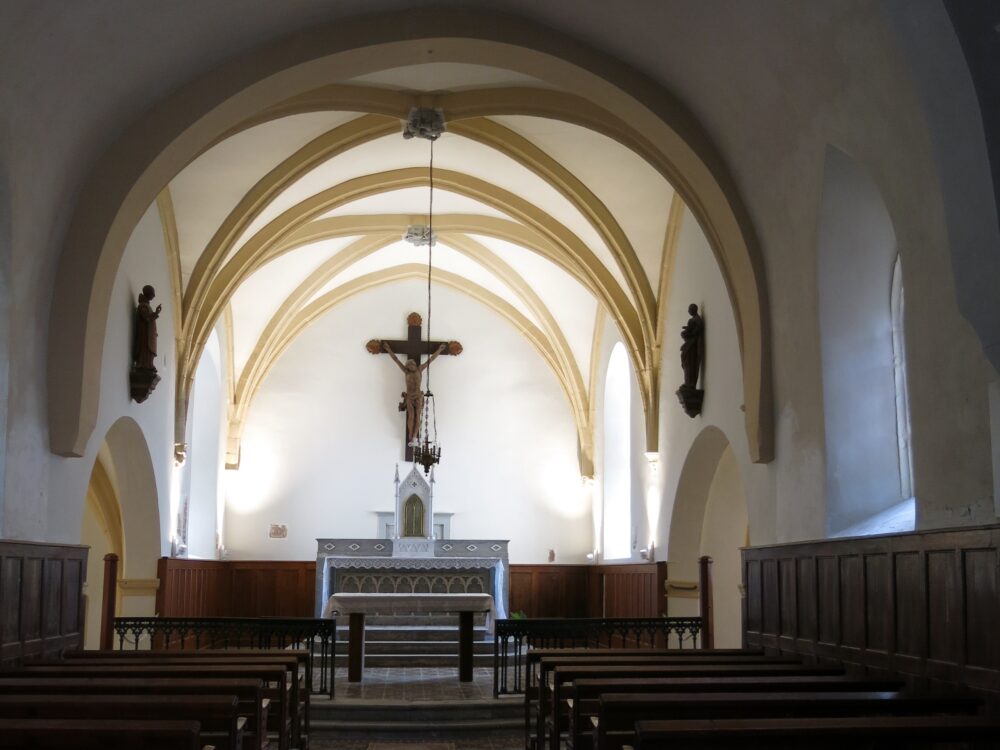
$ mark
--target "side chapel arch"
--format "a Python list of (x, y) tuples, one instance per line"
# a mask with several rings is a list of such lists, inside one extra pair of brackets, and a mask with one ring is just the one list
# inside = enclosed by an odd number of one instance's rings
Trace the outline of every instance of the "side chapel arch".
[[(619, 128), (614, 135), (663, 170), (701, 224), (722, 269), (736, 314), (742, 357), (748, 440), (752, 460), (767, 462), (774, 456), (767, 299), (762, 260), (749, 218), (730, 175), (706, 133), (677, 100), (653, 82), (569, 38), (518, 18), (456, 9), (421, 9), (353, 18), (319, 26), (263, 46), (204, 75), (157, 104), (100, 157), (84, 183), (67, 235), (73, 244), (61, 257), (55, 284), (49, 334), (49, 384), (50, 448), (59, 455), (80, 456), (95, 426), (98, 409), (101, 353), (113, 280), (129, 236), (140, 217), (171, 178), (218, 137), (264, 111), (336, 81), (425, 59), (429, 39), (434, 39), (433, 60), (495, 65), (499, 58), (507, 68), (544, 79), (591, 103), (574, 113), (605, 132)], [(647, 449), (656, 449), (656, 429), (649, 430)]]
[[(699, 433), (692, 443), (685, 459), (677, 485), (669, 532), (668, 561), (671, 579), (693, 581), (698, 579), (698, 559), (705, 554), (713, 559), (713, 603), (716, 627), (716, 644), (720, 647), (740, 647), (742, 639), (740, 586), (742, 579), (740, 547), (750, 544), (746, 497), (738, 462), (727, 436), (716, 426), (708, 426)], [(697, 600), (671, 596), (668, 607), (670, 615), (697, 615)]]

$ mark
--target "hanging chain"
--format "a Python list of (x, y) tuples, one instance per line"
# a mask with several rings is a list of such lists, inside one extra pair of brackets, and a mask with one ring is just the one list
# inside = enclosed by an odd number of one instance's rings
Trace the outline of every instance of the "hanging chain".
[[(429, 182), (428, 241), (427, 308), (427, 353), (430, 357), (431, 327), (432, 318), (431, 309), (432, 258), (434, 242), (433, 219), (434, 177), (434, 140), (430, 140)], [(430, 385), (431, 363), (429, 363), (426, 371), (427, 379), (427, 391), (430, 392)]]

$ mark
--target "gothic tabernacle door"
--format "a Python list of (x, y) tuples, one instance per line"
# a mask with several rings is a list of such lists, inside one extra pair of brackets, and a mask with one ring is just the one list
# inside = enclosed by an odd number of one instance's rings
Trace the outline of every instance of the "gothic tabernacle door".
[[(366, 349), (372, 354), (388, 353), (395, 359), (397, 354), (406, 355), (407, 363), (414, 362), (418, 371), (430, 364), (430, 360), (422, 365), (422, 356), (428, 356), (433, 359), (437, 354), (456, 356), (462, 353), (462, 345), (456, 341), (445, 342), (441, 341), (423, 341), (422, 336), (422, 317), (414, 311), (407, 317), (408, 335), (407, 340), (387, 340), (373, 339), (367, 342)], [(415, 394), (409, 394), (409, 384), (407, 390), (403, 392), (399, 410), (407, 413), (407, 420), (404, 424), (404, 457), (406, 461), (413, 461), (413, 449), (410, 443), (413, 437), (410, 433), (410, 419), (420, 419), (419, 406), (422, 402), (422, 394), (417, 399)], [(419, 412), (411, 416), (410, 411)]]

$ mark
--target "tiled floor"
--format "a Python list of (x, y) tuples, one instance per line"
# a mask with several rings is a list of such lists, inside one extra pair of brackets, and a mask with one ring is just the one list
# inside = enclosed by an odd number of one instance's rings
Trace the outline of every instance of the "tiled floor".
[[(338, 702), (370, 701), (374, 704), (388, 703), (391, 713), (398, 713), (396, 720), (406, 720), (406, 702), (493, 704), (495, 700), (492, 695), (493, 676), (492, 669), (478, 668), (474, 670), (474, 682), (459, 683), (455, 668), (372, 668), (365, 670), (363, 683), (348, 683), (346, 669), (337, 669), (335, 676), (336, 699), (331, 704), (318, 697), (314, 698), (314, 718), (324, 715), (324, 702), (328, 710), (337, 706)], [(520, 750), (524, 745), (522, 729), (506, 726), (488, 730), (466, 731), (452, 728), (440, 721), (428, 721), (425, 729), (405, 732), (372, 730), (369, 734), (361, 731), (313, 730), (310, 740), (310, 750), (382, 750), (379, 745), (386, 744), (385, 750), (396, 750), (395, 744), (402, 750)], [(522, 704), (519, 698), (511, 697), (502, 699), (507, 706)]]
[(493, 733), (430, 739), (400, 739), (396, 737), (380, 739), (375, 737), (359, 740), (339, 740), (333, 737), (318, 735), (310, 739), (310, 750), (369, 750), (373, 744), (380, 743), (396, 744), (416, 750), (423, 750), (426, 746), (433, 747), (440, 743), (449, 743), (454, 750), (522, 750), (524, 743), (522, 734), (517, 731), (507, 733)]
[(473, 682), (459, 683), (455, 668), (429, 668), (365, 668), (362, 683), (351, 683), (347, 681), (347, 669), (337, 668), (335, 676), (335, 692), (337, 698), (348, 699), (397, 700), (404, 701), (449, 701), (493, 699), (493, 671), (487, 667), (474, 669)]

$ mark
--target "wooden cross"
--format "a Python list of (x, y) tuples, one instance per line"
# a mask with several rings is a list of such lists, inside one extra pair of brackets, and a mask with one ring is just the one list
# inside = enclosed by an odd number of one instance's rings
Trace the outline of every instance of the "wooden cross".
[[(422, 337), (422, 317), (414, 311), (407, 318), (408, 329), (407, 340), (387, 340), (373, 339), (367, 342), (366, 347), (367, 351), (372, 354), (386, 353), (383, 344), (387, 344), (395, 354), (401, 357), (405, 355), (407, 360), (414, 361), (418, 367), (422, 364), (422, 357), (433, 355), (440, 347), (444, 347), (440, 354), (456, 356), (462, 353), (462, 345), (456, 341), (425, 341)], [(404, 419), (404, 440), (405, 460), (413, 461), (413, 448), (408, 444), (406, 432), (406, 423)], [(399, 411), (406, 412), (406, 395), (404, 391), (399, 407)]]

